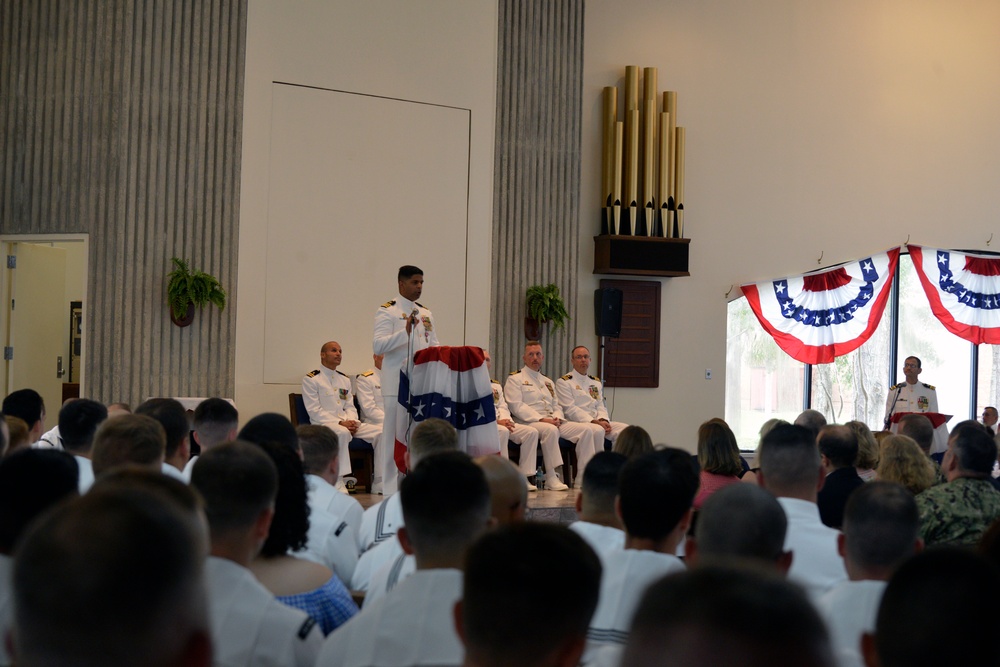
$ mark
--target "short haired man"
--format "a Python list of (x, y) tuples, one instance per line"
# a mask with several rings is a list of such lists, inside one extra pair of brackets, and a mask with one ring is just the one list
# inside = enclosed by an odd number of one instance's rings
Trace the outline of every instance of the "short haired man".
[(628, 459), (620, 453), (603, 451), (596, 453), (584, 470), (581, 489), (576, 498), (575, 504), (578, 520), (570, 524), (569, 528), (578, 533), (594, 550), (603, 561), (609, 553), (623, 549), (625, 545), (625, 535), (621, 518), (616, 509), (616, 501), (619, 489), (619, 476)]
[(838, 539), (839, 551), (844, 560), (849, 579), (833, 587), (819, 599), (817, 606), (830, 631), (832, 647), (843, 665), (862, 665), (861, 638), (865, 632), (873, 632), (879, 605), (886, 583), (899, 564), (922, 549), (923, 543), (919, 536), (919, 523), (916, 504), (911, 494), (899, 484), (875, 481), (864, 485), (853, 493), (847, 504), (842, 533)]
[(91, 459), (91, 454), (94, 437), (98, 428), (107, 418), (107, 409), (102, 403), (88, 399), (76, 399), (65, 404), (59, 412), (59, 425), (63, 449), (74, 456), (79, 467), (79, 490), (81, 494), (86, 492), (94, 482), (94, 474)]
[(339, 441), (331, 429), (321, 425), (310, 424), (297, 426), (296, 431), (303, 458), (303, 466), (307, 474), (307, 481), (309, 488), (309, 502), (311, 507), (334, 515), (347, 524), (345, 529), (352, 537), (356, 546), (356, 551), (360, 554), (360, 530), (363, 514), (363, 509), (358, 501), (350, 495), (337, 492), (336, 488), (339, 472)]
[[(465, 667), (570, 667), (578, 664), (583, 651), (587, 628), (597, 603), (601, 570), (599, 559), (580, 537), (562, 526), (552, 524), (528, 523), (503, 527), (484, 535), (471, 546), (466, 557), (462, 598), (454, 607), (455, 627), (465, 647)], [(538, 591), (553, 589), (561, 592), (543, 605), (538, 603)]]
[(571, 421), (596, 424), (604, 429), (604, 439), (614, 443), (621, 432), (629, 424), (610, 421), (606, 403), (603, 393), (603, 386), (600, 378), (587, 374), (591, 361), (590, 351), (584, 346), (576, 346), (571, 353), (572, 371), (556, 380), (555, 386), (559, 403), (567, 419)]
[(395, 440), (396, 416), (400, 368), (412, 361), (412, 355), (423, 349), (439, 345), (432, 312), (417, 301), (421, 295), (424, 282), (424, 275), (421, 269), (412, 265), (404, 265), (399, 268), (397, 275), (399, 296), (382, 304), (376, 312), (374, 317), (373, 352), (377, 355), (383, 355), (383, 378), (382, 387), (384, 414), (382, 442), (388, 443), (386, 447), (376, 448), (374, 492), (388, 496), (396, 492), (400, 473), (394, 460), (393, 444)]
[[(496, 414), (501, 457), (509, 458), (509, 442), (513, 442), (519, 446), (518, 468), (527, 480), (532, 479), (536, 472), (537, 451), (539, 436), (539, 432), (527, 425), (517, 423), (512, 420), (510, 411), (505, 399), (502, 386), (497, 380), (491, 378), (491, 386)], [(547, 442), (546, 446), (555, 447), (555, 451), (549, 451), (548, 458), (559, 457), (558, 443)], [(492, 371), (491, 357), (488, 351), (484, 350), (484, 356), (488, 369)], [(537, 487), (528, 480), (528, 491), (536, 491)]]
[(777, 497), (789, 520), (784, 549), (794, 552), (794, 559), (788, 573), (788, 578), (804, 587), (812, 598), (816, 599), (834, 585), (846, 579), (847, 575), (837, 547), (838, 531), (824, 525), (820, 519), (817, 503), (818, 490), (826, 475), (820, 461), (820, 454), (810, 431), (801, 426), (789, 425), (777, 425), (762, 438), (760, 450), (760, 468), (758, 483)]
[(123, 414), (118, 417), (106, 420), (95, 434), (91, 455), (94, 476), (99, 477), (112, 468), (129, 464), (162, 471), (166, 442), (166, 435), (161, 423), (149, 416), (136, 414)]
[(160, 422), (165, 431), (167, 440), (162, 468), (162, 472), (185, 482), (183, 471), (190, 457), (190, 424), (186, 410), (180, 402), (171, 398), (151, 398), (136, 407), (135, 414), (149, 416)]
[(983, 409), (982, 418), (982, 423), (988, 428), (994, 436), (997, 435), (998, 429), (997, 422), (998, 424), (998, 412), (996, 407), (988, 406)]
[(812, 434), (814, 438), (818, 437), (820, 430), (827, 425), (827, 421), (824, 415), (819, 411), (812, 409), (805, 409), (794, 419), (794, 424), (808, 429)]
[(856, 434), (850, 427), (843, 425), (829, 425), (820, 429), (818, 443), (822, 464), (826, 474), (822, 488), (818, 491), (817, 501), (821, 519), (825, 525), (839, 529), (843, 521), (844, 508), (851, 493), (866, 483), (858, 475), (855, 467), (858, 451), (858, 442)]
[(382, 394), (382, 376), (381, 371), (384, 355), (373, 354), (373, 367), (357, 375), (355, 379), (355, 393), (360, 409), (360, 416), (363, 422), (369, 424), (384, 424), (384, 402)]
[(918, 494), (916, 501), (920, 513), (921, 535), (928, 546), (946, 545), (974, 546), (993, 521), (1000, 517), (1000, 494), (991, 483), (993, 466), (997, 458), (996, 444), (979, 423), (957, 425), (949, 439), (941, 467), (949, 483), (934, 486)]
[(557, 448), (559, 438), (565, 438), (575, 443), (578, 472), (578, 477), (582, 477), (582, 473), (590, 459), (599, 450), (603, 450), (605, 429), (597, 424), (565, 421), (563, 412), (556, 397), (554, 382), (539, 372), (545, 356), (539, 341), (528, 341), (525, 345), (523, 355), (524, 366), (520, 370), (509, 375), (504, 386), (504, 394), (511, 413), (519, 423), (526, 424), (538, 431), (544, 460), (546, 476), (546, 489), (551, 490), (567, 490), (568, 486), (556, 476), (556, 470), (563, 462)]
[[(238, 431), (239, 414), (234, 405), (228, 400), (216, 397), (204, 399), (195, 409), (192, 422), (192, 436), (202, 452), (218, 445), (235, 439)], [(183, 470), (184, 480), (190, 480), (191, 472), (198, 456), (191, 456)]]
[(461, 595), (462, 568), (467, 548), (490, 524), (490, 494), (483, 472), (462, 452), (445, 452), (426, 458), (403, 479), (400, 492), (405, 522), (398, 535), (405, 551), (415, 556), (417, 571), (381, 598), (367, 603), (361, 612), (326, 638), (315, 666), (360, 667), (385, 667), (399, 665), (461, 665), (463, 650), (452, 621), (452, 609)]
[(605, 557), (599, 602), (590, 625), (584, 662), (588, 662), (600, 646), (611, 644), (623, 645), (626, 641), (630, 624), (640, 597), (647, 586), (664, 575), (685, 569), (684, 564), (675, 554), (690, 525), (693, 501), (699, 485), (699, 477), (689, 453), (677, 449), (667, 448), (629, 459), (621, 471), (619, 492), (616, 508), (625, 528), (625, 550), (609, 552)]
[(22, 418), (29, 427), (29, 442), (34, 443), (38, 442), (45, 429), (45, 409), (44, 402), (40, 394), (35, 390), (26, 388), (12, 392), (5, 397), (2, 403), (2, 412), (6, 415)]
[(938, 413), (938, 405), (935, 386), (924, 383), (918, 382), (918, 377), (922, 370), (922, 364), (920, 358), (913, 356), (909, 356), (904, 360), (903, 371), (905, 380), (890, 387), (887, 396), (885, 416), (885, 426), (888, 430), (892, 415), (899, 412), (917, 412), (922, 413), (931, 412)]
[(16, 612), (13, 645), (16, 664), (25, 666), (86, 664), (171, 666), (212, 664), (212, 646), (203, 575), (205, 538), (193, 515), (166, 494), (139, 488), (97, 488), (89, 493), (55, 509), (32, 528), (16, 552), (13, 578)]
[(236, 441), (218, 446), (201, 455), (192, 472), (191, 484), (205, 499), (211, 546), (206, 571), (217, 664), (313, 666), (323, 637), (315, 621), (302, 611), (282, 604), (254, 578), (248, 567), (267, 537), (273, 516), (278, 484), (278, 474), (273, 462), (261, 448), (249, 443)]
[(348, 451), (352, 438), (359, 438), (371, 444), (378, 451), (382, 430), (381, 424), (363, 423), (358, 419), (350, 377), (338, 370), (342, 360), (342, 348), (337, 341), (329, 341), (322, 346), (320, 356), (321, 368), (311, 371), (302, 379), (302, 396), (311, 423), (327, 426), (336, 434), (339, 442), (339, 450), (346, 455), (339, 457), (340, 490), (346, 493), (342, 480), (353, 472)]

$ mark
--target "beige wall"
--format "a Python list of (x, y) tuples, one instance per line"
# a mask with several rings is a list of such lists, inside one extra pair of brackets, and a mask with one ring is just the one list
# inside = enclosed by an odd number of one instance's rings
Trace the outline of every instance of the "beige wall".
[[(1000, 243), (1000, 223), (995, 213), (1000, 172), (1000, 127), (995, 114), (1000, 102), (1000, 4), (957, 1), (848, 0), (840, 2), (709, 0), (588, 0), (586, 16), (581, 228), (581, 278), (576, 329), (581, 341), (593, 341), (591, 294), (600, 276), (592, 276), (594, 202), (598, 200), (600, 95), (602, 86), (620, 84), (626, 64), (659, 67), (659, 88), (679, 91), (679, 123), (687, 128), (686, 231), (691, 240), (691, 277), (663, 280), (660, 389), (617, 391), (615, 417), (646, 426), (656, 440), (694, 449), (696, 426), (724, 410), (726, 292), (742, 283), (805, 272), (841, 262), (909, 242), (931, 246), (984, 249), (992, 232), (994, 251)], [(704, 380), (705, 368), (713, 369), (713, 380)]]

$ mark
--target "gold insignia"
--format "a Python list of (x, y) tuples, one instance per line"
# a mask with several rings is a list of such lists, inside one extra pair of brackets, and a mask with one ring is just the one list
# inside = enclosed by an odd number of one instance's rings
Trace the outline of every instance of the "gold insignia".
[(359, 377), (368, 377), (373, 375), (375, 371), (366, 371), (359, 375)]
[(572, 379), (572, 374), (567, 374), (563, 376), (562, 375), (560, 379), (564, 380), (568, 380), (567, 381)]
[(552, 397), (555, 398), (555, 394), (553, 385), (551, 383), (547, 382), (546, 381), (545, 385), (549, 391)]
[(421, 319), (424, 327), (427, 332), (433, 331), (433, 325), (431, 320), (429, 316), (422, 316)]
[(396, 302), (395, 300), (391, 300), (381, 305), (382, 308), (388, 308), (394, 306)]
[(312, 371), (305, 376), (307, 377), (314, 377), (320, 374), (322, 372), (319, 370), (314, 370)]
[(894, 385), (890, 387), (890, 390), (894, 390), (899, 389), (903, 387), (905, 387), (906, 383), (905, 382), (901, 382), (899, 383)]
[(922, 383), (924, 387), (931, 390), (935, 390), (935, 387), (926, 383)]
[(600, 382), (600, 378), (596, 376), (590, 375), (588, 377), (593, 380), (599, 382)]

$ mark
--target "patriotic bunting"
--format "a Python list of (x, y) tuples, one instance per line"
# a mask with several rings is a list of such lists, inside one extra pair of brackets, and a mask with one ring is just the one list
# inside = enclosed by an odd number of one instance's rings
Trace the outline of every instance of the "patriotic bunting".
[(877, 327), (885, 308), (899, 257), (899, 247), (884, 253), (809, 274), (741, 286), (751, 308), (763, 327), (784, 351), (797, 360), (808, 364), (829, 363), (837, 357), (853, 351), (869, 339)]
[(404, 366), (400, 373), (394, 459), (399, 469), (405, 471), (404, 455), (412, 429), (420, 422), (431, 417), (440, 418), (454, 425), (458, 432), (459, 450), (475, 456), (499, 452), (492, 388), (483, 353), (479, 347), (458, 347), (436, 346), (417, 351), (409, 377)]
[(910, 256), (934, 315), (952, 333), (975, 344), (1000, 344), (1000, 256), (975, 254), (908, 245)]

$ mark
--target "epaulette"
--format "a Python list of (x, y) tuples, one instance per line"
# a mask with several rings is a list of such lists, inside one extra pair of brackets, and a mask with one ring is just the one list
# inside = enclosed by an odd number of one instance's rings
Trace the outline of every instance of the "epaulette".
[(600, 378), (596, 376), (592, 375), (588, 375), (589, 378), (595, 381), (596, 381), (600, 382)]
[(384, 308), (388, 308), (394, 305), (395, 305), (396, 301), (395, 300), (391, 300), (381, 305), (383, 306), (380, 307)]
[(350, 377), (346, 374), (338, 370), (335, 371), (335, 372), (345, 377), (345, 378), (349, 378)]
[(360, 374), (358, 377), (368, 377), (373, 375), (375, 371), (370, 370)]
[(510, 375), (514, 375), (520, 373), (520, 370), (516, 370), (518, 371), (512, 371), (508, 374)]
[(500, 384), (498, 381), (498, 380), (491, 378), (490, 381), (491, 383), (496, 384)]
[(572, 374), (568, 374), (561, 376), (560, 379), (564, 380), (568, 380), (567, 381), (572, 379)]
[(903, 387), (907, 384), (906, 383), (905, 381), (896, 384), (890, 387), (890, 390), (895, 390)]
[(312, 371), (305, 376), (308, 377), (314, 377), (320, 374), (322, 372), (321, 371), (317, 369)]
[(924, 387), (931, 390), (935, 390), (935, 387), (931, 385), (926, 383), (922, 383)]
[(417, 306), (420, 308), (426, 309), (426, 307), (422, 305), (422, 304), (418, 302), (414, 302), (416, 306)]

